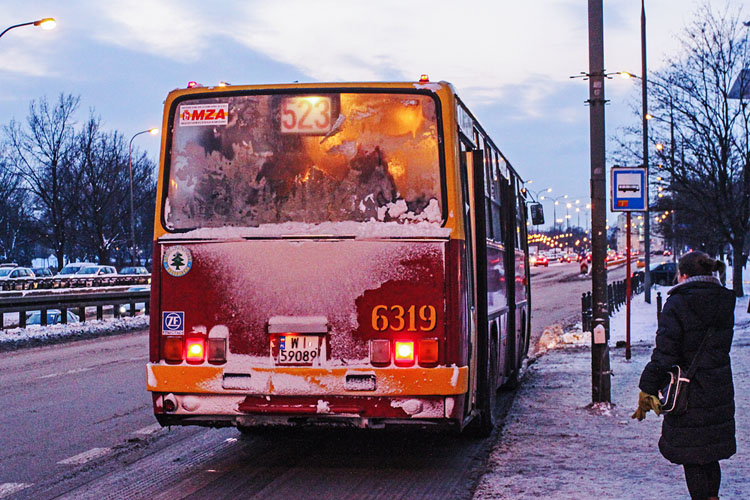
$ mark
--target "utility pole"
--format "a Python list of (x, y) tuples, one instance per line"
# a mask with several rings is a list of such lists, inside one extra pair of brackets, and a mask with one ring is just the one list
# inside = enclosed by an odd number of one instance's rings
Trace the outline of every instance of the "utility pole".
[(641, 21), (642, 75), (641, 73), (642, 89), (642, 107), (643, 139), (643, 166), (646, 170), (645, 200), (644, 243), (645, 256), (644, 283), (644, 298), (646, 303), (651, 303), (650, 248), (650, 224), (648, 172), (649, 166), (648, 143), (648, 120), (647, 91), (647, 69), (646, 46), (646, 27), (645, 0), (642, 0)]
[(605, 153), (605, 104), (604, 83), (605, 79), (603, 37), (603, 11), (602, 0), (588, 0), (589, 52), (589, 73), (590, 135), (591, 180), (592, 256), (592, 346), (592, 402), (611, 402), (611, 388), (609, 352), (609, 320), (607, 294), (607, 272), (605, 264), (606, 246), (606, 176)]

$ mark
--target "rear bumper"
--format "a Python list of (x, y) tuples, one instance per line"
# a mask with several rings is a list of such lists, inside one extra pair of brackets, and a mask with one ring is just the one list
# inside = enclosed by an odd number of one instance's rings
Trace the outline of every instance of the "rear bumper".
[(463, 404), (468, 387), (468, 367), (358, 369), (348, 368), (258, 368), (247, 370), (242, 374), (228, 373), (221, 367), (148, 364), (148, 388), (152, 393), (156, 417), (162, 425), (236, 426), (240, 427), (290, 425), (343, 425), (355, 427), (381, 427), (392, 424), (459, 425), (463, 416)]
[[(154, 405), (156, 418), (163, 425), (198, 425), (216, 427), (228, 426), (247, 427), (278, 426), (304, 426), (317, 425), (368, 428), (381, 428), (387, 425), (416, 424), (426, 426), (460, 426), (463, 410), (460, 403), (464, 398), (431, 396), (427, 397), (356, 397), (346, 396), (324, 397), (282, 397), (168, 394), (154, 394)], [(166, 411), (163, 404), (168, 399), (174, 406), (172, 411)]]
[[(316, 368), (304, 367), (244, 368), (240, 371), (228, 372), (224, 367), (206, 366), (173, 365), (147, 363), (148, 391), (162, 393), (206, 394), (219, 395), (306, 396), (444, 396), (465, 394), (468, 389), (468, 367), (402, 368)], [(375, 385), (363, 384), (362, 380), (372, 380)]]

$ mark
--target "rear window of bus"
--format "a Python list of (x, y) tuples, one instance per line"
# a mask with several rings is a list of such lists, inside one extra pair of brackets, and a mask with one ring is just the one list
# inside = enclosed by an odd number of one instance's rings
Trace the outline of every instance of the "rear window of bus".
[(248, 227), (289, 222), (317, 223), (326, 222), (382, 222), (442, 224), (440, 141), (436, 104), (431, 96), (419, 94), (351, 93), (239, 95), (181, 100), (173, 109), (173, 132), (167, 167), (169, 176), (163, 218), (167, 230), (186, 230), (198, 228)]

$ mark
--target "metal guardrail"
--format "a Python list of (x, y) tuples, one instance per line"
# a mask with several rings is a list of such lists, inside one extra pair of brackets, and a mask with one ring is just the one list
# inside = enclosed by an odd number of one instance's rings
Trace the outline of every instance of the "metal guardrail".
[(19, 327), (26, 328), (26, 312), (41, 311), (41, 325), (47, 325), (47, 311), (52, 309), (61, 310), (61, 324), (67, 324), (67, 311), (70, 309), (77, 310), (80, 321), (85, 322), (85, 308), (90, 307), (96, 307), (96, 318), (102, 320), (104, 306), (113, 305), (115, 318), (121, 317), (120, 305), (129, 304), (129, 316), (136, 316), (136, 303), (144, 303), (144, 313), (149, 315), (150, 299), (150, 291), (124, 291), (66, 294), (59, 293), (43, 295), (17, 296), (0, 298), (0, 328), (5, 329), (4, 315), (10, 313), (19, 313)]
[(116, 275), (83, 277), (85, 276), (57, 277), (13, 278), (0, 280), (0, 291), (23, 290), (68, 288), (133, 285), (150, 283), (151, 275)]
[[(607, 287), (607, 295), (609, 316), (611, 316), (616, 312), (625, 304), (627, 297), (626, 280), (611, 282)], [(582, 331), (591, 331), (592, 326), (593, 314), (591, 292), (582, 294), (581, 305), (582, 303)], [(641, 273), (635, 273), (631, 278), (631, 296), (643, 292), (644, 288), (644, 282)]]

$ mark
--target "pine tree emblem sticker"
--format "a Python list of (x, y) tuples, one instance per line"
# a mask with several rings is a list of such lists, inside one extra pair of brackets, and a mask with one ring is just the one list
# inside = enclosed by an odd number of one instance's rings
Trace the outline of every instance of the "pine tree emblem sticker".
[(187, 274), (191, 269), (193, 261), (191, 251), (186, 247), (180, 245), (176, 245), (168, 248), (163, 255), (162, 261), (164, 269), (172, 276), (177, 277), (181, 277)]

